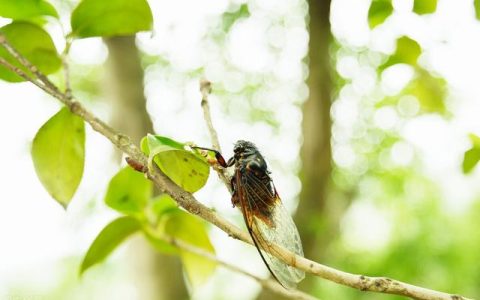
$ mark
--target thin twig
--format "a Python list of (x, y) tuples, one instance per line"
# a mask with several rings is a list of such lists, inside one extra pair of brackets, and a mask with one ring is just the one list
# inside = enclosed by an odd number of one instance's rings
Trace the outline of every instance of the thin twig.
[(66, 38), (65, 46), (64, 50), (62, 54), (62, 62), (64, 75), (65, 89), (65, 94), (68, 98), (72, 99), (72, 94), (70, 78), (70, 68), (69, 64), (68, 57), (72, 42), (70, 38)]
[(0, 65), (2, 65), (8, 69), (24, 79), (24, 80), (29, 81), (48, 93), (50, 92), (48, 91), (46, 91), (44, 86), (40, 83), (31, 77), (21, 69), (17, 67), (10, 63), (2, 57), (0, 57)]
[(7, 41), (6, 37), (2, 35), (2, 38), (0, 38), (0, 44), (19, 62), (37, 77), (45, 86), (53, 91), (57, 91), (58, 93), (58, 88), (41, 72), (40, 72), (38, 68), (32, 64), (22, 55)]
[[(399, 295), (426, 300), (467, 300), (468, 298), (457, 295), (453, 295), (412, 285), (399, 281), (383, 277), (371, 277), (353, 274), (338, 270), (297, 255), (276, 245), (272, 245), (273, 251), (269, 253), (290, 265), (306, 272), (334, 282), (360, 290)], [(136, 145), (131, 142), (130, 138), (116, 131), (94, 115), (78, 102), (68, 97), (49, 81), (47, 77), (39, 72), (36, 68), (29, 63), (25, 64), (23, 62), (27, 61), (23, 56), (19, 55), (19, 62), (33, 73), (37, 72), (40, 76), (36, 76), (48, 87), (43, 87), (28, 77), (24, 77), (67, 106), (72, 112), (85, 120), (96, 131), (103, 135), (121, 150), (142, 165), (147, 165), (147, 158)], [(146, 176), (155, 183), (157, 187), (172, 197), (181, 206), (189, 212), (200, 217), (224, 231), (230, 236), (248, 243), (253, 244), (249, 235), (196, 200), (193, 195), (187, 192), (170, 180), (155, 164), (153, 169), (147, 169)], [(0, 44), (5, 45), (13, 49), (5, 40), (4, 36), (0, 33)], [(20, 76), (22, 76), (17, 67), (10, 69)], [(51, 85), (55, 89), (49, 89)]]
[(176, 239), (172, 237), (163, 237), (162, 239), (166, 242), (178, 248), (203, 257), (237, 273), (239, 273), (251, 278), (258, 282), (261, 286), (277, 294), (291, 299), (304, 300), (316, 300), (317, 298), (303, 292), (296, 290), (288, 290), (286, 289), (273, 279), (264, 279), (260, 277), (250, 273), (236, 266), (219, 259), (219, 258), (203, 249), (194, 246), (179, 239)]
[(210, 108), (208, 98), (208, 96), (211, 92), (211, 84), (209, 81), (205, 80), (201, 80), (200, 83), (200, 89), (202, 96), (201, 106), (202, 106), (204, 113), (204, 117), (207, 124), (208, 129), (210, 133), (212, 144), (213, 149), (217, 150), (217, 151), (221, 152), (221, 149), (218, 137), (218, 135), (213, 125), (210, 112)]
[[(213, 149), (221, 152), (221, 149), (217, 133), (213, 125), (210, 111), (210, 107), (209, 103), (208, 96), (211, 92), (211, 83), (207, 80), (202, 79), (200, 82), (200, 91), (202, 95), (202, 99), (201, 104), (204, 114), (204, 118), (210, 134)], [(223, 182), (231, 194), (234, 192), (231, 186), (229, 177), (225, 169), (221, 168), (220, 169), (217, 165), (213, 165), (213, 167), (217, 173), (219, 177)]]

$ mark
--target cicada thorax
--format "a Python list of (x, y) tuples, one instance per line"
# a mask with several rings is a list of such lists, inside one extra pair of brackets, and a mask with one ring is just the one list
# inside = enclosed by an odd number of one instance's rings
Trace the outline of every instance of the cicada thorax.
[[(240, 180), (234, 180), (239, 183), (236, 189), (242, 189), (242, 191), (236, 195), (237, 197), (241, 195), (247, 203), (252, 213), (270, 227), (274, 226), (271, 216), (276, 201), (278, 201), (278, 195), (277, 195), (270, 177), (266, 162), (262, 156), (258, 151), (252, 151), (254, 152), (244, 153), (235, 156), (235, 176)], [(234, 203), (240, 199), (233, 199)]]

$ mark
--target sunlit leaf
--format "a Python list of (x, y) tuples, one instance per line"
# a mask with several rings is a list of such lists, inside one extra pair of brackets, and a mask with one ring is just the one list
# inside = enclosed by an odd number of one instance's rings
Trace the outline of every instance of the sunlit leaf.
[[(166, 233), (175, 238), (201, 249), (206, 252), (213, 254), (215, 254), (215, 251), (209, 239), (204, 222), (196, 217), (180, 210), (179, 211), (168, 213), (165, 228)], [(180, 250), (180, 254), (184, 268), (188, 279), (191, 284), (195, 288), (203, 284), (213, 273), (216, 267), (216, 263), (203, 257), (184, 250)]]
[(475, 14), (477, 19), (480, 20), (480, 0), (474, 0), (474, 4)]
[(373, 0), (370, 6), (368, 13), (368, 22), (371, 29), (381, 24), (391, 15), (393, 11), (393, 7), (390, 0)]
[(226, 32), (228, 32), (233, 24), (238, 20), (240, 19), (249, 17), (250, 15), (248, 4), (244, 3), (238, 7), (238, 9), (232, 12), (227, 12), (223, 14), (222, 18), (223, 30)]
[(36, 17), (41, 16), (50, 16), (58, 18), (58, 14), (56, 10), (49, 2), (41, 0), (0, 0), (0, 17), (10, 18), (16, 20), (29, 20)]
[(65, 207), (68, 205), (76, 190), (81, 180), (83, 172), (85, 155), (85, 134), (84, 121), (79, 117), (71, 113), (67, 108), (63, 108), (43, 125), (37, 133), (33, 141), (32, 150), (32, 156), (35, 169), (38, 177), (43, 185), (52, 197)]
[(151, 182), (145, 178), (144, 174), (138, 172), (127, 166), (118, 172), (110, 181), (105, 198), (105, 203), (110, 207), (118, 211), (129, 214), (141, 213), (145, 207), (152, 194), (152, 190), (153, 186)]
[(395, 64), (402, 63), (407, 64), (413, 66), (417, 66), (417, 60), (421, 53), (421, 48), (419, 44), (414, 40), (406, 36), (403, 36), (397, 39), (396, 48), (395, 52), (388, 59), (379, 69), (382, 70), (386, 68)]
[[(173, 181), (187, 191), (192, 193), (198, 190), (204, 186), (208, 178), (210, 170), (209, 165), (202, 156), (184, 149), (185, 145), (168, 138), (160, 136), (148, 135), (145, 143), (145, 138), (141, 143), (143, 151), (149, 154), (149, 162), (154, 161), (165, 174)], [(148, 144), (148, 150), (146, 149)]]
[[(40, 27), (31, 23), (21, 21), (17, 21), (0, 28), (0, 32), (4, 34), (9, 43), (21, 54), (26, 57), (29, 61), (45, 74), (50, 74), (58, 70), (61, 65), (61, 60), (57, 52), (53, 42), (49, 34)], [(1, 79), (11, 82), (18, 82), (25, 80), (4, 67), (0, 65), (0, 79)], [(23, 69), (26, 73), (30, 72), (24, 68), (2, 47), (0, 47), (0, 57), (2, 57), (12, 64)]]
[(74, 10), (71, 17), (72, 34), (76, 37), (83, 38), (97, 36), (117, 36), (128, 35), (143, 31), (151, 30), (153, 25), (153, 19), (152, 12), (146, 0), (111, 0), (107, 1), (89, 0), (82, 0)]
[(141, 225), (135, 218), (129, 217), (121, 217), (111, 222), (100, 232), (91, 245), (82, 262), (80, 269), (80, 275), (93, 265), (101, 262), (123, 242), (128, 237), (141, 229)]

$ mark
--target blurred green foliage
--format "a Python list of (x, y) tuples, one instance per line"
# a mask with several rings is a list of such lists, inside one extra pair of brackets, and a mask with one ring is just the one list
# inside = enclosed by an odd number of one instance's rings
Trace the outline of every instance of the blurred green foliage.
[(474, 4), (475, 14), (477, 19), (480, 20), (480, 0), (474, 0)]
[(480, 160), (480, 137), (474, 134), (470, 134), (470, 139), (472, 143), (472, 147), (468, 150), (465, 153), (463, 163), (462, 165), (463, 171), (465, 174), (472, 172), (473, 170)]
[(393, 11), (393, 7), (391, 1), (392, 0), (373, 0), (368, 12), (368, 21), (370, 28), (373, 28), (381, 24), (391, 15)]
[(429, 14), (435, 12), (437, 5), (437, 0), (415, 0), (414, 3), (413, 11), (418, 14), (422, 15), (423, 14)]

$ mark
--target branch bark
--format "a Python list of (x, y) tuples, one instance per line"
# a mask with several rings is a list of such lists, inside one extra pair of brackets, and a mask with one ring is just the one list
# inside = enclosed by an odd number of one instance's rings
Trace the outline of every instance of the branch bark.
[(239, 273), (251, 278), (258, 282), (262, 287), (269, 290), (277, 295), (296, 300), (316, 300), (317, 298), (311, 296), (303, 292), (296, 290), (288, 290), (286, 289), (273, 279), (263, 279), (246, 271), (226, 262), (219, 259), (215, 256), (210, 253), (203, 250), (185, 242), (181, 240), (173, 238), (164, 238), (164, 241), (170, 244), (175, 247), (198, 255), (208, 259), (215, 262), (220, 265), (237, 273)]
[[(360, 290), (405, 296), (417, 299), (432, 300), (459, 300), (468, 298), (458, 295), (454, 295), (421, 287), (384, 277), (372, 277), (349, 273), (326, 266), (293, 253), (273, 244), (271, 254), (288, 264), (318, 277)], [(131, 142), (129, 137), (116, 131), (89, 111), (79, 102), (63, 93), (44, 75), (39, 72), (37, 68), (33, 66), (8, 43), (3, 35), (0, 35), (0, 44), (31, 72), (36, 75), (38, 79), (47, 89), (42, 89), (68, 107), (72, 112), (85, 120), (93, 129), (106, 137), (118, 148), (138, 162), (147, 167), (147, 158), (136, 145)], [(234, 238), (252, 244), (251, 238), (243, 231), (196, 200), (193, 195), (187, 192), (170, 180), (159, 168), (155, 167), (147, 170), (146, 175), (158, 188), (172, 197), (181, 206), (189, 212), (196, 215), (213, 224)], [(1, 59), (0, 64), (5, 65)]]

